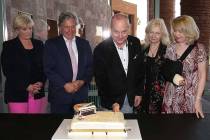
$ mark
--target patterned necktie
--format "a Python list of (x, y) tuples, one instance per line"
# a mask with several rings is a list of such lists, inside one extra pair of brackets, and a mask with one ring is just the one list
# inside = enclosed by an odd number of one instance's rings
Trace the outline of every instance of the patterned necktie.
[(70, 55), (72, 67), (73, 74), (73, 78), (72, 81), (75, 81), (77, 76), (78, 66), (75, 53), (74, 52), (72, 46), (72, 40), (69, 41), (69, 46), (68, 50)]

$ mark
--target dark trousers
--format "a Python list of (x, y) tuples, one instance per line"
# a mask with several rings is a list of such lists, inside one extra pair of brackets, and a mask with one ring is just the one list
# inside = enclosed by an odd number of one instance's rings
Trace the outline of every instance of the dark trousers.
[(73, 116), (74, 115), (74, 111), (73, 106), (72, 104), (57, 104), (51, 103), (50, 106), (51, 113), (62, 114), (68, 114)]

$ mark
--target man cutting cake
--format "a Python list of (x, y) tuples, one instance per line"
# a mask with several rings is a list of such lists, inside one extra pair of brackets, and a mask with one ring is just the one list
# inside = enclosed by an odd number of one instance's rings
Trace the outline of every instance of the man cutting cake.
[(101, 106), (107, 109), (111, 109), (114, 111), (121, 111), (124, 113), (133, 113), (133, 107), (138, 107), (141, 101), (141, 96), (143, 93), (144, 75), (143, 68), (137, 68), (140, 66), (142, 67), (142, 58), (140, 41), (136, 37), (128, 36), (129, 30), (129, 20), (127, 16), (120, 13), (113, 15), (111, 22), (111, 37), (102, 42), (95, 48), (94, 53), (94, 72), (99, 95), (101, 98)]

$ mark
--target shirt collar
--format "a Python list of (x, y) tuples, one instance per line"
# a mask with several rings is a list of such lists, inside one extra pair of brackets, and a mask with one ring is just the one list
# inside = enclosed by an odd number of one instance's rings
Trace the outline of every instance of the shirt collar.
[[(65, 41), (66, 42), (70, 41), (65, 37), (63, 35), (63, 37)], [(76, 39), (76, 37), (75, 37), (72, 39), (73, 43)]]
[(126, 42), (122, 48), (119, 48), (116, 43), (117, 42), (113, 41), (115, 46), (118, 50), (123, 50), (127, 48), (128, 46), (128, 41), (126, 41)]

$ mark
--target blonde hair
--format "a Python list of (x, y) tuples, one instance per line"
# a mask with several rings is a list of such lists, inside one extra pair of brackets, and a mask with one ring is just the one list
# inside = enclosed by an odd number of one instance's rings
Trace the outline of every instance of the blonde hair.
[(15, 18), (13, 22), (13, 29), (16, 30), (22, 27), (29, 26), (33, 26), (34, 24), (34, 23), (30, 16), (29, 16), (25, 14), (18, 14)]
[(175, 32), (173, 31), (178, 31), (184, 34), (187, 39), (189, 46), (191, 43), (192, 45), (194, 41), (199, 39), (200, 32), (199, 29), (194, 20), (191, 16), (185, 15), (181, 15), (183, 16), (180, 16), (174, 19), (171, 24), (171, 30), (172, 40), (175, 41), (173, 33)]
[(150, 20), (149, 23), (148, 23), (146, 28), (145, 31), (146, 35), (145, 33), (145, 45), (146, 47), (150, 45), (149, 38), (149, 34), (151, 31), (153, 27), (157, 27), (157, 25), (160, 29), (161, 33), (161, 39), (160, 41), (162, 44), (167, 46), (170, 42), (168, 30), (167, 30), (164, 20), (160, 18), (157, 18)]

